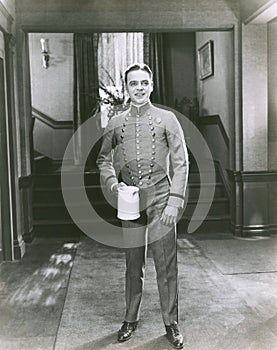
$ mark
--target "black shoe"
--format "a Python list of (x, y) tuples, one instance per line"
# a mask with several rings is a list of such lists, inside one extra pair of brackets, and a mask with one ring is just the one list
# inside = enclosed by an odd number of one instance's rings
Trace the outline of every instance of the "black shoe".
[(168, 326), (165, 326), (166, 330), (166, 336), (168, 340), (173, 347), (177, 349), (182, 349), (184, 345), (183, 342), (183, 336), (180, 334), (177, 323), (174, 323)]
[(138, 322), (128, 322), (124, 321), (122, 326), (120, 330), (118, 332), (118, 341), (120, 342), (124, 342), (128, 340), (132, 337), (132, 333), (136, 330)]

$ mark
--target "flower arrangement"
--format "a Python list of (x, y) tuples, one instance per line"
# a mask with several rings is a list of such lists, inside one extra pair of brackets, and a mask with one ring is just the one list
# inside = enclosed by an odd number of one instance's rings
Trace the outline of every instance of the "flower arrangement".
[(118, 88), (114, 80), (106, 69), (102, 68), (105, 72), (111, 83), (109, 86), (105, 86), (103, 82), (99, 81), (99, 88), (102, 92), (100, 92), (100, 104), (105, 105), (104, 109), (109, 110), (107, 115), (109, 119), (120, 112), (127, 109), (129, 104), (126, 100), (127, 93), (126, 95), (124, 80), (121, 72), (120, 75), (121, 86), (122, 87)]

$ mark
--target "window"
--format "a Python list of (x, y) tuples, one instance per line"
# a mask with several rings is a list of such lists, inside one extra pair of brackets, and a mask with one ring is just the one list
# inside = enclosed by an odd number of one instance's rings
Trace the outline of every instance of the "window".
[(103, 33), (99, 35), (98, 52), (98, 62), (99, 70), (98, 68), (99, 80), (106, 86), (110, 86), (111, 82), (106, 72), (108, 72), (114, 81), (117, 87), (121, 86), (120, 72), (122, 74), (129, 65), (136, 62), (143, 62), (143, 33)]
[(98, 48), (98, 74), (100, 87), (99, 94), (102, 102), (101, 105), (101, 126), (105, 127), (109, 118), (116, 113), (116, 106), (121, 106), (126, 100), (126, 95), (124, 91), (123, 76), (125, 69), (131, 64), (144, 61), (144, 54), (143, 50), (144, 44), (144, 33), (102, 33), (99, 35)]

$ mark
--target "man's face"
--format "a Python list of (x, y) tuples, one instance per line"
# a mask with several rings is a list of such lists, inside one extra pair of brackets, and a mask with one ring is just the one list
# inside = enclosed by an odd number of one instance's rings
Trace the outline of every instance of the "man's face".
[(137, 105), (141, 105), (145, 103), (149, 100), (151, 93), (153, 90), (153, 84), (151, 79), (149, 73), (143, 70), (136, 70), (129, 72), (127, 76), (127, 90), (129, 94), (131, 101)]

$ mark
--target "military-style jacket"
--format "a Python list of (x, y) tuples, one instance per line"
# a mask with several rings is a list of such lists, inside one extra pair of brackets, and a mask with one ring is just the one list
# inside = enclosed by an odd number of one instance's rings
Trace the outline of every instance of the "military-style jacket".
[(158, 108), (149, 102), (140, 107), (132, 105), (129, 109), (118, 115), (111, 118), (104, 132), (102, 146), (98, 156), (97, 163), (100, 170), (100, 174), (106, 185), (110, 189), (112, 185), (118, 183), (118, 177), (128, 185), (134, 185), (140, 188), (146, 188), (159, 182), (167, 176), (170, 179), (169, 169), (170, 161), (173, 174), (171, 181), (170, 192), (168, 204), (178, 207), (183, 206), (188, 174), (188, 158), (186, 146), (182, 129), (176, 117), (172, 112)]

